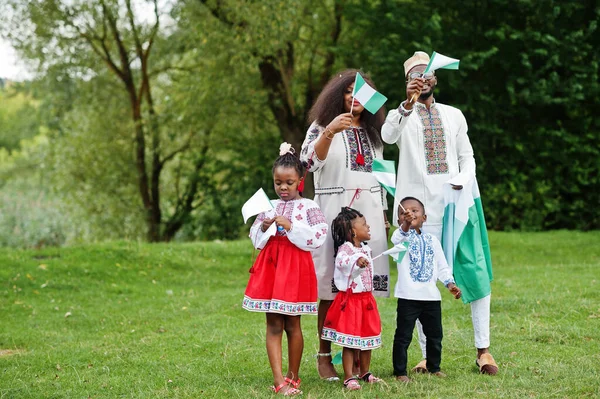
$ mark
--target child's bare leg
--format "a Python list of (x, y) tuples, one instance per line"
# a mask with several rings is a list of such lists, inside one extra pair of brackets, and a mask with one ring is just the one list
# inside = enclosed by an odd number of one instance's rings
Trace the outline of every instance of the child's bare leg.
[(282, 337), (284, 329), (284, 316), (280, 314), (270, 313), (266, 313), (267, 330), (266, 331), (266, 346), (269, 362), (272, 370), (274, 381), (274, 386), (276, 387), (285, 382), (282, 371)]
[(354, 354), (355, 350), (351, 348), (344, 347), (342, 353), (342, 361), (344, 372), (344, 380), (346, 380), (353, 377), (354, 358)]
[(361, 350), (355, 348), (354, 353), (353, 373), (353, 375), (359, 376), (360, 374), (362, 369), (361, 364)]
[(365, 350), (360, 352), (360, 368), (362, 372), (358, 377), (363, 381), (371, 384), (375, 383), (379, 383), (383, 381), (383, 380), (375, 376), (370, 372), (371, 354), (372, 350)]
[(299, 375), (299, 371), (304, 345), (303, 334), (301, 328), (301, 316), (285, 316), (285, 320), (284, 327), (288, 342), (288, 357), (289, 363), (287, 375), (285, 376), (297, 382)]
[(363, 374), (368, 372), (370, 371), (371, 355), (372, 350), (363, 350), (365, 351), (360, 351), (360, 369)]

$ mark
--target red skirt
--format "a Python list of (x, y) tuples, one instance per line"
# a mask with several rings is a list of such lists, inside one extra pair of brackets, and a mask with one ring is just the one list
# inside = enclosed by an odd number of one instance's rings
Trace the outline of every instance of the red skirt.
[(300, 249), (290, 242), (287, 236), (272, 236), (264, 248), (260, 251), (254, 264), (250, 271), (250, 276), (243, 300), (243, 308), (253, 312), (278, 313), (288, 315), (317, 314), (317, 279), (311, 253)]
[(375, 298), (371, 292), (354, 293), (345, 291), (347, 292), (339, 292), (328, 311), (324, 324), (322, 334), (322, 338), (344, 347), (366, 350), (376, 349), (381, 346), (381, 322)]

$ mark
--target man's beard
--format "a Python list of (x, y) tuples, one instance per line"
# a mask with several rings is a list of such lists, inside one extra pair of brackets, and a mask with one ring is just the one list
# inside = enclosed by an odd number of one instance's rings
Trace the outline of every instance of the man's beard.
[(433, 95), (433, 93), (434, 89), (432, 88), (427, 92), (425, 93), (421, 93), (421, 96), (420, 94), (419, 99), (424, 101), (426, 100)]

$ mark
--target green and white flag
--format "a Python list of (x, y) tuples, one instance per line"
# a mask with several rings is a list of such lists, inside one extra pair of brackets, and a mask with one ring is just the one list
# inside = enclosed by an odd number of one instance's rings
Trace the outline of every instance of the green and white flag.
[(384, 96), (368, 85), (361, 75), (357, 71), (352, 96), (362, 104), (370, 113), (375, 114), (383, 105), (387, 101), (387, 97)]
[(395, 194), (396, 175), (394, 162), (385, 160), (378, 159), (374, 159), (372, 166), (372, 172), (375, 177), (385, 190), (388, 191), (394, 198)]
[[(463, 302), (469, 303), (491, 294), (491, 282), (493, 278), (491, 256), (487, 230), (480, 195), (476, 179), (473, 175), (465, 184), (457, 179), (444, 184), (445, 208), (443, 220), (442, 245), (446, 259), (453, 272), (456, 283), (461, 290)], [(464, 186), (461, 190), (454, 190), (451, 184)]]
[(423, 74), (434, 71), (438, 69), (449, 69), (458, 70), (459, 66), (460, 60), (448, 57), (438, 53), (434, 51), (426, 68), (423, 73)]

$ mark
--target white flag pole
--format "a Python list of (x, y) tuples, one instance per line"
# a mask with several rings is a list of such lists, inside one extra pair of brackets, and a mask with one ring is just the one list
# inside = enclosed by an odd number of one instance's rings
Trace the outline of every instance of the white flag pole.
[[(354, 100), (355, 102), (356, 85), (358, 74), (358, 72), (356, 72), (355, 78), (352, 95), (352, 100), (350, 112), (352, 115)], [(352, 121), (350, 126), (351, 127), (352, 125)]]

